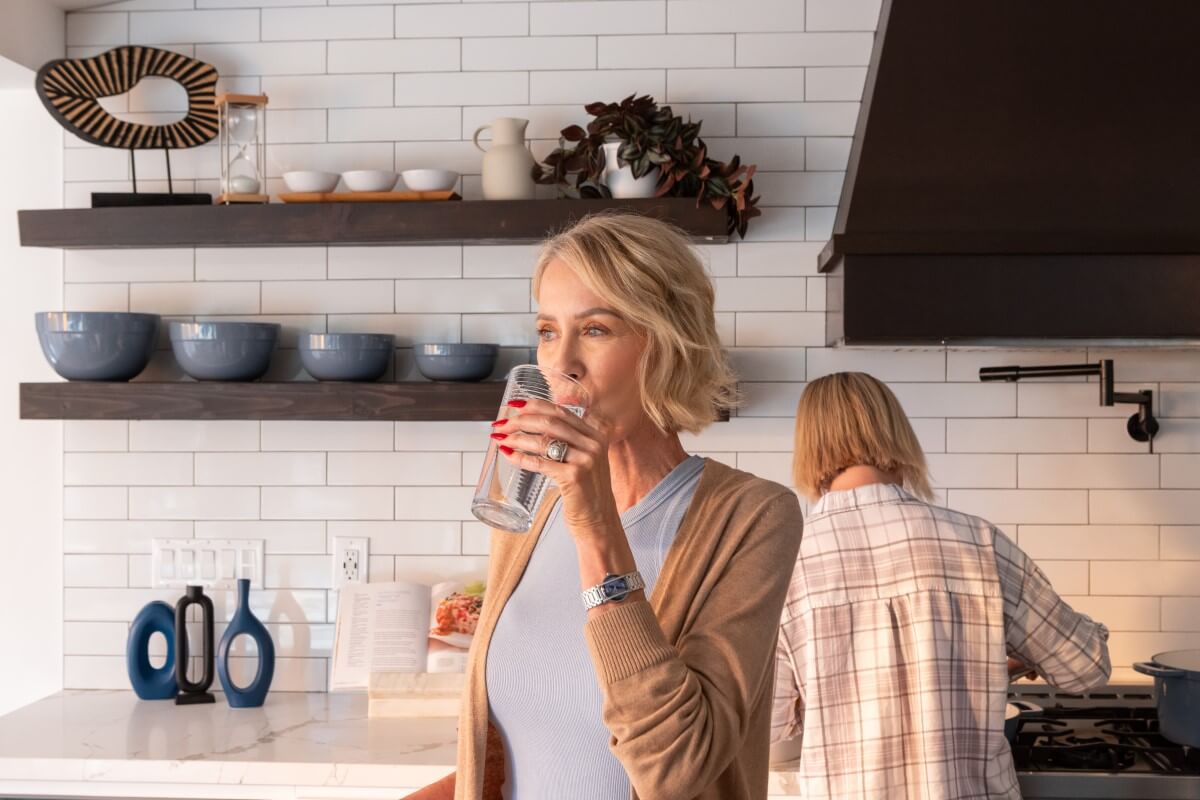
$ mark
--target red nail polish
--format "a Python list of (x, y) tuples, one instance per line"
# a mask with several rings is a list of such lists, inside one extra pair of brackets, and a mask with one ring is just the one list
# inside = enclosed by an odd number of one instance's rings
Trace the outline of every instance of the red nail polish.
[(514, 452), (512, 448), (504, 445), (500, 445), (499, 448), (505, 455), (510, 455)]
[(507, 419), (499, 419), (491, 423), (491, 427), (496, 427), (502, 425), (507, 422)]
[(527, 405), (527, 401), (523, 399), (513, 399), (508, 402), (508, 405), (515, 408), (522, 408)]
[(506, 438), (508, 434), (504, 433), (492, 433), (489, 437), (495, 440), (502, 440)]

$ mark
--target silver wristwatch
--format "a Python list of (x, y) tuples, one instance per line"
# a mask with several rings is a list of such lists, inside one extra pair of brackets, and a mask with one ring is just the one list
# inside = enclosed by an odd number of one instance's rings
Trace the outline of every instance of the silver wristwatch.
[(645, 588), (645, 581), (637, 570), (623, 575), (611, 574), (606, 575), (603, 582), (582, 592), (581, 597), (584, 607), (588, 610), (609, 602), (619, 602), (633, 592)]

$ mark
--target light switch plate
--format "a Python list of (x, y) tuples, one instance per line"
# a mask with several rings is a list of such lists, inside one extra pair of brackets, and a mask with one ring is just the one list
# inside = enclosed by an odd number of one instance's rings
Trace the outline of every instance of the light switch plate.
[(264, 540), (240, 539), (152, 539), (152, 586), (156, 588), (182, 588), (188, 585), (199, 585), (213, 589), (236, 589), (236, 579), (249, 578), (252, 588), (262, 589), (264, 546)]

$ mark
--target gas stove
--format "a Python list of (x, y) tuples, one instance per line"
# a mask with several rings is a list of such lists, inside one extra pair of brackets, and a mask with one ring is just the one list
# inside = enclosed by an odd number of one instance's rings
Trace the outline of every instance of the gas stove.
[(1063, 694), (1043, 686), (1023, 685), (1011, 687), (1010, 697), (1042, 706), (1044, 714), (1022, 718), (1012, 750), (1024, 800), (1088, 800), (1103, 798), (1134, 798), (1138, 800), (1200, 800), (1200, 750), (1172, 743), (1160, 735), (1152, 685), (1114, 685), (1086, 694)]

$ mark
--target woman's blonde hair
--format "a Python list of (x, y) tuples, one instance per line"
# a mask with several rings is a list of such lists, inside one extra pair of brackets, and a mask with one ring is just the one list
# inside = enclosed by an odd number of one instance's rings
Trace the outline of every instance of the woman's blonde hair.
[(899, 402), (887, 386), (868, 374), (857, 372), (840, 372), (821, 377), (808, 384), (799, 401), (796, 417), (793, 475), (796, 487), (810, 499), (818, 499), (840, 472), (852, 466), (867, 465), (898, 474), (907, 488), (922, 498), (931, 499), (933, 495), (924, 454), (908, 419)]
[(581, 280), (644, 337), (647, 343), (638, 365), (637, 378), (646, 415), (664, 432), (698, 432), (712, 422), (719, 410), (732, 408), (737, 404), (736, 379), (719, 342), (714, 311), (715, 291), (704, 267), (682, 230), (665, 222), (633, 213), (601, 212), (587, 216), (545, 242), (535, 268), (532, 291), (537, 299), (546, 266), (556, 259), (575, 271)]

